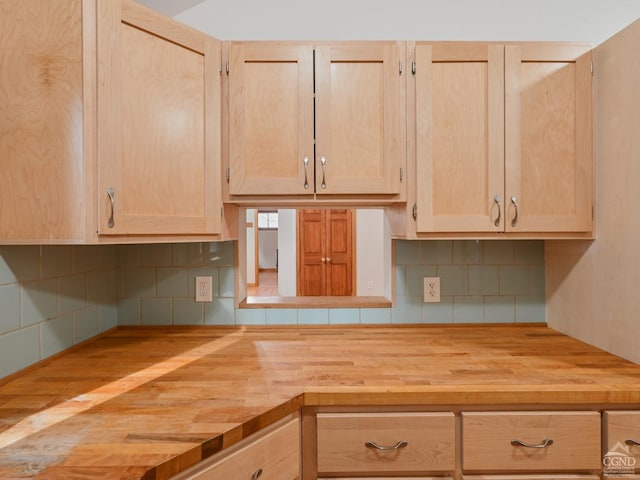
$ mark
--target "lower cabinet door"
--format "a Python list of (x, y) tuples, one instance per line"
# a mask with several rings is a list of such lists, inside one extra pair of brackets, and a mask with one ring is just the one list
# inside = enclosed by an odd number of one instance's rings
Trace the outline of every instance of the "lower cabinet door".
[(437, 477), (423, 477), (425, 476), (417, 477), (400, 477), (394, 476), (392, 477), (386, 476), (382, 477), (348, 477), (318, 478), (318, 480), (453, 480), (453, 478), (448, 476), (444, 477), (439, 476)]
[(301, 456), (300, 445), (300, 427), (299, 416), (292, 418), (268, 428), (266, 432), (258, 432), (254, 438), (249, 438), (231, 449), (228, 453), (223, 451), (189, 470), (173, 478), (172, 480), (250, 480), (254, 479), (267, 480), (296, 480), (300, 478), (300, 460)]
[(560, 474), (530, 475), (522, 474), (512, 475), (464, 475), (462, 480), (600, 480), (600, 476), (596, 475), (582, 475)]
[(387, 474), (387, 478), (401, 478), (406, 475), (430, 475), (437, 472), (453, 472), (455, 468), (455, 416), (451, 413), (408, 412), (403, 413), (320, 413), (317, 417), (317, 455), (319, 478), (324, 475), (336, 477), (341, 475), (345, 478), (366, 475), (379, 476)]
[[(462, 412), (462, 462), (463, 470), (468, 473), (495, 472), (544, 472), (589, 473), (602, 470), (601, 443), (601, 421), (599, 412), (552, 412), (537, 411), (533, 412)], [(506, 478), (531, 478), (515, 476)]]
[(603, 457), (603, 468), (604, 478), (611, 480), (620, 478), (640, 480), (640, 411), (606, 411), (603, 416), (605, 441), (605, 449)]

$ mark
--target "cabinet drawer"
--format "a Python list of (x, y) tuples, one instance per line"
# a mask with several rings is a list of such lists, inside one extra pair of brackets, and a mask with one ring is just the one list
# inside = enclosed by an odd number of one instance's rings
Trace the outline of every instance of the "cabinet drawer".
[(411, 477), (400, 477), (392, 476), (394, 477), (385, 476), (385, 477), (354, 477), (322, 478), (318, 478), (318, 480), (381, 480), (381, 478), (385, 480), (453, 480), (453, 477), (444, 477), (440, 476), (436, 477), (426, 477), (422, 476), (418, 477), (413, 476)]
[[(615, 478), (616, 475), (627, 474), (625, 478), (635, 478), (628, 475), (636, 472), (640, 472), (640, 446), (636, 443), (640, 443), (640, 411), (608, 411), (604, 413), (605, 430), (605, 450), (603, 460), (603, 470), (609, 479)], [(640, 479), (640, 475), (635, 477)]]
[[(596, 412), (470, 412), (462, 414), (462, 463), (464, 471), (542, 471), (553, 472), (594, 470), (601, 468), (601, 429), (600, 414)], [(519, 441), (532, 446), (513, 445), (511, 441)], [(550, 443), (545, 447), (541, 446), (547, 438)]]
[[(411, 413), (317, 414), (317, 448), (319, 473), (346, 474), (354, 473), (363, 474), (376, 474), (394, 472), (401, 474), (407, 472), (433, 472), (450, 471), (455, 468), (455, 416), (451, 413)], [(399, 447), (395, 449), (385, 450), (377, 449), (372, 443), (384, 448)], [(407, 442), (404, 446), (398, 442)]]
[(515, 475), (464, 475), (462, 480), (600, 480), (600, 476), (596, 475), (581, 475), (561, 474), (555, 475), (553, 474), (537, 475), (517, 474)]
[(173, 480), (205, 480), (238, 479), (251, 479), (257, 470), (263, 470), (259, 476), (260, 480), (295, 480), (300, 478), (300, 430), (299, 417), (296, 416), (269, 427), (264, 433), (260, 432), (231, 448), (228, 452), (223, 451), (189, 470), (173, 478)]

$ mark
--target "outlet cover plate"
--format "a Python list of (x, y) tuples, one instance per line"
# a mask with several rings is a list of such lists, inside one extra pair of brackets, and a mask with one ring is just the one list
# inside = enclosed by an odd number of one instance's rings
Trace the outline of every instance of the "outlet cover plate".
[(212, 276), (195, 276), (195, 302), (212, 302)]
[(440, 277), (424, 277), (424, 303), (435, 303), (440, 302)]

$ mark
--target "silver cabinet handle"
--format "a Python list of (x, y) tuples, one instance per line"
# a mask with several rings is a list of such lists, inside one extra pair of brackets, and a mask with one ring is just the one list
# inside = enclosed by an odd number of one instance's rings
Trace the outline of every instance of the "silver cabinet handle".
[(494, 223), (494, 224), (497, 228), (500, 224), (501, 218), (501, 210), (500, 195), (497, 195), (497, 193), (494, 197), (494, 201), (497, 205), (498, 209), (498, 215)]
[(107, 190), (107, 193), (109, 197), (110, 205), (110, 216), (107, 224), (108, 228), (113, 228), (115, 224), (114, 221), (114, 208), (115, 198), (114, 200), (115, 193), (114, 188), (110, 186)]
[(408, 446), (408, 442), (404, 441), (398, 441), (395, 445), (391, 446), (382, 446), (372, 441), (368, 441), (364, 444), (367, 448), (379, 450), (384, 451), (389, 451), (398, 450), (407, 446)]
[(517, 439), (513, 439), (515, 440), (511, 440), (511, 445), (516, 446), (521, 446), (527, 448), (535, 448), (540, 449), (545, 448), (553, 444), (553, 440), (551, 439), (545, 439), (539, 444), (529, 444)]
[(251, 477), (251, 480), (256, 480), (261, 476), (263, 472), (262, 468), (260, 468), (254, 472)]
[(306, 155), (303, 160), (304, 166), (305, 177), (304, 180), (304, 189), (308, 189), (309, 188), (308, 177), (308, 169), (309, 159)]
[(633, 445), (640, 446), (640, 441), (633, 439), (626, 439), (625, 442), (625, 444), (629, 445)]
[(321, 187), (322, 189), (326, 189), (325, 174), (326, 157), (322, 156), (320, 162), (321, 162), (322, 170), (322, 180)]
[(511, 202), (512, 202), (515, 208), (515, 215), (511, 222), (511, 226), (514, 227), (516, 226), (518, 218), (518, 202), (516, 197), (514, 196), (511, 197)]
[(326, 258), (322, 257), (321, 258), (321, 262), (326, 262)]
[(327, 257), (326, 260), (327, 262), (331, 262), (331, 257)]

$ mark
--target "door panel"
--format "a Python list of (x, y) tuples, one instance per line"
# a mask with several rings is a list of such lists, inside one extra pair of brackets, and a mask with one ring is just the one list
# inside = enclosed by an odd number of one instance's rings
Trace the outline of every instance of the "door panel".
[(352, 281), (353, 268), (352, 235), (352, 211), (347, 209), (339, 210), (327, 210), (327, 238), (326, 242), (327, 248), (327, 264), (326, 295), (333, 296), (350, 296), (353, 294)]
[(326, 264), (325, 260), (326, 242), (326, 218), (325, 211), (321, 209), (298, 210), (298, 239), (299, 265), (297, 295), (302, 296), (326, 296)]
[[(220, 206), (220, 76), (218, 70), (221, 52), (220, 42), (127, 0), (112, 1), (100, 0), (98, 4), (98, 145), (100, 218), (98, 234), (194, 234), (219, 233), (221, 229)], [(107, 195), (108, 189), (113, 189), (113, 202)], [(109, 227), (111, 215), (114, 221)]]
[(297, 295), (302, 296), (350, 296), (354, 294), (353, 281), (353, 214), (351, 209), (335, 209), (331, 210), (317, 209), (298, 210), (298, 277)]
[[(399, 71), (401, 48), (397, 43), (381, 43), (362, 45), (324, 46), (316, 48), (316, 119), (317, 125), (316, 190), (318, 194), (396, 194), (400, 192), (400, 160), (403, 153), (401, 77)], [(322, 157), (326, 160), (323, 170)]]
[[(313, 102), (313, 49), (308, 46), (275, 46), (232, 44), (230, 48), (230, 71), (229, 75), (230, 103), (230, 194), (235, 195), (288, 194), (313, 194), (314, 117)], [(305, 156), (308, 160), (305, 189)]]
[(516, 215), (514, 203), (509, 203), (507, 231), (590, 231), (592, 227), (592, 176), (593, 172), (591, 118), (591, 54), (583, 47), (566, 47), (506, 46), (506, 61), (506, 195), (509, 202), (513, 196), (518, 204), (518, 217), (515, 227), (510, 220)]
[(416, 99), (418, 202), (417, 230), (430, 232), (499, 231), (504, 228), (502, 214), (495, 199), (496, 195), (503, 206), (504, 175), (503, 88), (503, 47), (499, 45), (416, 45)]

